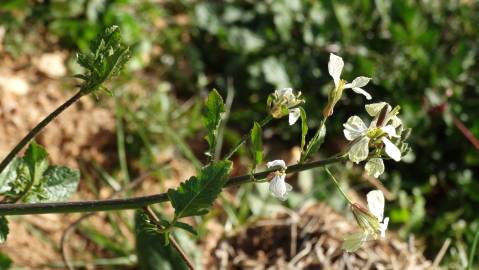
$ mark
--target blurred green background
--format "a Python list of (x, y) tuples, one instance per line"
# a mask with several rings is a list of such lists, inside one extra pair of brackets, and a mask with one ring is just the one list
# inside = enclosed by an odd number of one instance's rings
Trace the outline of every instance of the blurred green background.
[[(310, 128), (316, 127), (333, 82), (326, 71), (330, 51), (340, 55), (346, 63), (343, 78), (349, 81), (360, 75), (372, 77), (372, 82), (366, 88), (376, 101), (382, 100), (402, 106), (401, 115), (405, 124), (414, 130), (409, 139), (413, 151), (402, 163), (386, 162), (387, 173), (381, 177), (383, 184), (396, 196), (386, 207), (393, 226), (405, 240), (411, 232), (426, 243), (426, 255), (433, 259), (447, 237), (454, 240), (445, 260), (452, 265), (463, 265), (479, 225), (479, 149), (473, 145), (479, 136), (479, 30), (479, 2), (472, 0), (424, 1), (312, 1), (308, 0), (228, 1), (153, 1), (109, 0), (45, 1), (9, 0), (0, 2), (0, 23), (6, 30), (3, 42), (4, 49), (16, 58), (39, 50), (34, 41), (40, 36), (46, 36), (51, 42), (71, 51), (84, 50), (99, 31), (112, 24), (119, 25), (125, 39), (134, 52), (129, 68), (130, 79), (138, 72), (161, 82), (151, 89), (148, 99), (136, 100), (139, 105), (122, 113), (126, 131), (128, 156), (139, 161), (146, 168), (154, 164), (147, 154), (161, 144), (177, 144), (181, 154), (197, 165), (203, 159), (187, 146), (199, 142), (201, 126), (190, 119), (199, 119), (198, 97), (203, 97), (211, 88), (217, 88), (225, 97), (228, 89), (234, 89), (235, 96), (231, 115), (225, 135), (227, 145), (249, 129), (252, 119), (260, 120), (264, 115), (267, 95), (276, 88), (289, 87), (302, 91), (305, 96)], [(336, 153), (344, 143), (341, 124), (352, 114), (363, 114), (364, 98), (346, 93), (328, 127), (328, 137), (322, 150), (323, 156)], [(270, 141), (283, 144), (285, 149), (297, 145), (301, 126), (288, 127), (285, 120), (273, 127), (274, 135)], [(311, 193), (318, 199), (334, 202), (329, 194), (333, 189), (322, 173), (316, 172), (321, 179)], [(356, 168), (346, 175), (351, 188), (365, 192), (369, 189), (361, 178), (361, 168)], [(123, 90), (119, 101), (129, 105), (134, 96)], [(74, 71), (77, 67), (71, 63), (70, 68)]]

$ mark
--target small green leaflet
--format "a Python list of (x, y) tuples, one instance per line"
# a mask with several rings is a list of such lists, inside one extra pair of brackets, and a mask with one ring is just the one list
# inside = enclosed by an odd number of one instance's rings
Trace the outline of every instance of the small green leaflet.
[(256, 122), (254, 122), (253, 127), (250, 132), (251, 140), (251, 150), (253, 154), (253, 162), (254, 162), (253, 166), (253, 170), (255, 169), (257, 165), (261, 163), (263, 159), (263, 155), (262, 134), (262, 130), (261, 125)]
[(223, 99), (216, 89), (213, 89), (208, 96), (203, 113), (203, 121), (206, 128), (208, 132), (205, 138), (209, 145), (209, 150), (208, 155), (213, 156), (216, 145), (216, 138), (222, 115), (225, 111)]
[(199, 172), (198, 176), (194, 176), (185, 182), (181, 183), (177, 189), (169, 189), (167, 193), (170, 200), (175, 210), (175, 220), (180, 218), (189, 216), (202, 215), (206, 214), (214, 201), (217, 197), (228, 180), (228, 178), (232, 164), (230, 161), (220, 161), (206, 166)]
[(308, 130), (307, 119), (306, 113), (304, 109), (301, 107), (299, 107), (300, 111), (301, 123), (301, 150), (304, 151), (304, 149), (306, 142), (306, 138)]
[(80, 87), (83, 94), (88, 94), (100, 89), (109, 92), (102, 84), (113, 76), (117, 75), (129, 59), (130, 55), (129, 48), (122, 43), (120, 29), (115, 25), (108, 28), (93, 41), (90, 45), (90, 52), (77, 54), (77, 62), (86, 69), (86, 73), (76, 75), (74, 76), (85, 81)]
[(80, 177), (79, 171), (71, 169), (67, 167), (55, 166), (50, 166), (45, 172), (44, 176), (43, 174), (44, 181), (41, 186), (41, 197), (36, 195), (35, 197), (36, 193), (25, 197), (25, 201), (32, 203), (37, 202), (45, 201), (52, 202), (57, 202), (64, 201), (68, 200), (71, 195), (76, 192)]
[(0, 244), (5, 242), (7, 238), (7, 236), (9, 232), (8, 224), (8, 220), (3, 216), (0, 216)]
[(326, 133), (326, 129), (324, 119), (320, 124), (320, 126), (314, 136), (309, 142), (306, 148), (306, 151), (303, 152), (301, 158), (300, 162), (304, 162), (310, 155), (318, 151), (321, 145), (323, 144)]
[(33, 141), (29, 146), (24, 155), (23, 160), (29, 169), (30, 179), (33, 180), (33, 185), (37, 185), (41, 182), (42, 176), (45, 171), (48, 167), (48, 154), (46, 150), (40, 145)]
[(79, 182), (80, 176), (78, 171), (67, 167), (57, 166), (49, 166), (48, 158), (48, 154), (42, 146), (32, 141), (23, 157), (14, 159), (0, 177), (0, 182), (9, 187), (3, 188), (1, 193), (6, 195), (10, 202), (22, 201), (31, 203), (38, 202), (51, 202), (66, 201), (76, 190)]

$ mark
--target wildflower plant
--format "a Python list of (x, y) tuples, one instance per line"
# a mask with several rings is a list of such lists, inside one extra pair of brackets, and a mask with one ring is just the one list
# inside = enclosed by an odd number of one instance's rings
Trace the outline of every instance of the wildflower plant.
[[(91, 44), (91, 52), (78, 55), (78, 62), (87, 70), (84, 74), (76, 76), (84, 81), (75, 95), (37, 125), (12, 151), (2, 162), (0, 168), (0, 193), (4, 198), (0, 208), (0, 240), (5, 242), (8, 232), (8, 222), (5, 216), (15, 215), (52, 213), (91, 212), (130, 209), (139, 209), (137, 216), (141, 224), (140, 228), (149, 238), (152, 233), (161, 236), (165, 245), (172, 245), (190, 269), (195, 267), (170, 233), (178, 228), (196, 235), (198, 230), (184, 218), (207, 214), (215, 201), (225, 187), (244, 184), (269, 182), (269, 189), (272, 195), (282, 201), (286, 201), (293, 188), (286, 180), (288, 174), (349, 160), (355, 163), (366, 162), (365, 171), (376, 178), (384, 172), (384, 160), (400, 161), (408, 150), (406, 139), (410, 132), (398, 117), (399, 107), (392, 107), (384, 102), (366, 104), (365, 109), (372, 119), (368, 125), (357, 116), (351, 116), (343, 126), (345, 138), (350, 142), (346, 152), (323, 160), (310, 161), (311, 157), (319, 150), (325, 138), (327, 119), (333, 115), (334, 108), (341, 99), (343, 90), (348, 89), (365, 96), (368, 101), (373, 97), (363, 89), (371, 79), (361, 76), (348, 83), (340, 77), (345, 62), (338, 56), (331, 54), (328, 69), (335, 86), (330, 92), (317, 130), (310, 140), (306, 140), (308, 134), (307, 113), (301, 105), (305, 102), (300, 93), (290, 88), (275, 90), (268, 98), (266, 106), (268, 114), (262, 121), (252, 123), (252, 128), (223, 156), (216, 151), (221, 134), (219, 128), (223, 121), (226, 108), (219, 91), (212, 90), (204, 103), (203, 122), (206, 128), (205, 139), (208, 143), (207, 162), (198, 171), (196, 175), (181, 183), (178, 187), (169, 189), (164, 193), (125, 199), (67, 202), (70, 195), (74, 193), (80, 180), (79, 172), (65, 167), (53, 166), (48, 163), (46, 150), (31, 140), (52, 120), (82, 96), (106, 89), (104, 83), (119, 72), (128, 59), (128, 47), (122, 44), (119, 29), (111, 26)], [(352, 201), (341, 188), (338, 182), (329, 169), (325, 168), (338, 189), (348, 202), (361, 232), (346, 237), (343, 246), (346, 251), (355, 251), (366, 241), (384, 238), (389, 219), (384, 217), (384, 197), (381, 191), (375, 190), (367, 194), (368, 208)], [(289, 126), (301, 119), (301, 156), (297, 163), (289, 166), (282, 160), (274, 160), (264, 164), (263, 137), (263, 128), (274, 119), (280, 120), (287, 115)], [(234, 166), (234, 154), (244, 145), (248, 145), (253, 163), (248, 175), (230, 177)], [(169, 201), (175, 212), (169, 217), (157, 214), (151, 209), (152, 205)], [(22, 159), (15, 156), (29, 142), (29, 146)], [(266, 169), (261, 172), (256, 169), (265, 165)]]

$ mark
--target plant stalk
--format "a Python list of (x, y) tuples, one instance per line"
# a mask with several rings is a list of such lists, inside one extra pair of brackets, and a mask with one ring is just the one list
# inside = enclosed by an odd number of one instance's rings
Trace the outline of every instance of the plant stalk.
[(30, 131), (28, 133), (10, 152), (2, 161), (0, 164), (0, 174), (15, 157), (34, 137), (45, 127), (66, 109), (80, 99), (84, 94), (80, 91), (79, 91), (65, 102), (61, 105), (54, 111), (47, 116)]
[[(169, 240), (170, 243), (173, 247), (179, 254), (185, 262), (190, 270), (194, 270), (195, 268), (194, 264), (193, 263), (186, 253), (184, 252), (180, 246), (173, 237), (172, 237), (170, 233), (168, 236)], [(146, 206), (143, 209), (150, 219), (159, 228), (157, 229), (163, 230), (163, 228), (161, 225), (160, 220), (150, 207)]]
[[(52, 213), (65, 213), (88, 212), (111, 211), (117, 210), (136, 209), (142, 208), (149, 205), (170, 201), (166, 193), (123, 199), (111, 199), (86, 201), (68, 202), (39, 203), (25, 204), (0, 204), (0, 216), (13, 215), (45, 214)], [(335, 157), (311, 162), (292, 165), (287, 168), (286, 173), (293, 173), (344, 161), (346, 157)], [(230, 178), (224, 187), (230, 187), (252, 182), (266, 178), (270, 173), (275, 172), (273, 168), (262, 172), (233, 177)]]

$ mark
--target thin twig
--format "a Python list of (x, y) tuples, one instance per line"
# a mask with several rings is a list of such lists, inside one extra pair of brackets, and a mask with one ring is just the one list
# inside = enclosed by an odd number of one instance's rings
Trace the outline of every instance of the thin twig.
[(28, 133), (10, 152), (2, 161), (0, 164), (0, 174), (14, 158), (23, 148), (26, 145), (44, 128), (60, 114), (69, 107), (81, 98), (84, 94), (80, 91), (79, 91), (64, 103), (61, 105), (54, 111), (47, 116), (31, 130)]
[[(93, 212), (133, 209), (138, 209), (153, 204), (169, 201), (167, 193), (161, 193), (159, 194), (121, 199), (112, 199), (70, 202), (44, 203), (8, 204), (0, 204), (0, 216), (15, 215), (42, 214), (55, 213)], [(346, 157), (342, 156), (289, 166), (286, 171), (288, 173), (298, 172), (318, 167), (322, 167), (330, 164), (344, 161)], [(252, 175), (249, 174), (230, 178), (224, 187), (229, 187), (247, 183), (256, 182), (261, 179), (264, 179), (276, 169), (272, 168)]]
[[(195, 268), (194, 264), (188, 256), (181, 248), (174, 238), (170, 235), (168, 235), (169, 239), (169, 241), (185, 262), (189, 268), (190, 270), (194, 270)], [(156, 226), (161, 230), (165, 229), (162, 227), (159, 219), (149, 206), (142, 207), (146, 213), (149, 217), (151, 221), (153, 221)]]

